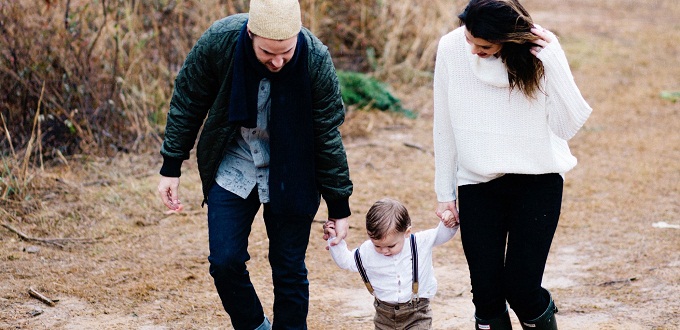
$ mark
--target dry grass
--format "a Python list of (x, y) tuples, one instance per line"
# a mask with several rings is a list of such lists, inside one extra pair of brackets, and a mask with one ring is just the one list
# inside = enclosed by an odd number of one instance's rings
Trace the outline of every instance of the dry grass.
[[(570, 60), (577, 83), (595, 111), (584, 128), (570, 143), (580, 164), (567, 175), (563, 213), (546, 271), (545, 284), (554, 294), (560, 310), (558, 320), (561, 329), (676, 329), (680, 327), (680, 237), (678, 229), (653, 227), (654, 222), (680, 225), (680, 104), (659, 98), (662, 90), (680, 90), (680, 43), (680, 3), (672, 0), (645, 2), (623, 0), (593, 1), (524, 0), (537, 22), (557, 32)], [(46, 162), (45, 170), (29, 170), (30, 198), (19, 202), (0, 200), (0, 219), (34, 238), (94, 238), (95, 243), (67, 242), (63, 248), (22, 240), (4, 227), (0, 231), (0, 328), (47, 329), (221, 329), (230, 321), (221, 308), (208, 273), (205, 209), (200, 208), (200, 189), (193, 159), (184, 163), (181, 192), (187, 209), (181, 214), (166, 215), (155, 193), (160, 157), (156, 153), (106, 158), (77, 156)], [(413, 121), (385, 113), (351, 111), (343, 128), (355, 190), (351, 203), (353, 213), (349, 244), (354, 246), (364, 239), (362, 219), (371, 203), (382, 196), (393, 196), (407, 203), (417, 231), (434, 225), (433, 164), (431, 126), (431, 93), (429, 83), (394, 83), (407, 108), (416, 109), (421, 116)], [(337, 270), (322, 246), (320, 225), (313, 230), (308, 254), (311, 288), (310, 329), (367, 329), (372, 329), (370, 300), (357, 275)], [(472, 327), (468, 273), (458, 237), (435, 253), (440, 290), (433, 303), (436, 329), (468, 329)], [(266, 259), (267, 241), (260, 218), (254, 223), (249, 269), (267, 312), (271, 313), (271, 282)], [(59, 301), (55, 307), (45, 306), (26, 293), (30, 286)], [(28, 253), (33, 245), (39, 248), (38, 253)], [(43, 311), (38, 317), (28, 314), (37, 310)], [(326, 216), (322, 206), (317, 218)]]

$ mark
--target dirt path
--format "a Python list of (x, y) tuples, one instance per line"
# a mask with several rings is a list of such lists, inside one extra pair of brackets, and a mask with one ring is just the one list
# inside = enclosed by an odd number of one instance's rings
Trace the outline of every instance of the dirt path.
[[(661, 90), (680, 90), (680, 21), (680, 3), (674, 0), (642, 1), (526, 1), (537, 22), (557, 32), (568, 54), (577, 83), (595, 110), (583, 130), (569, 143), (580, 164), (567, 175), (563, 212), (545, 272), (544, 285), (553, 292), (558, 308), (559, 329), (680, 329), (680, 230), (658, 224), (680, 225), (680, 103), (659, 98)], [(181, 214), (165, 215), (155, 193), (160, 158), (156, 154), (109, 159), (83, 158), (71, 160), (68, 166), (55, 166), (33, 180), (40, 193), (21, 205), (5, 204), (0, 212), (1, 219), (32, 237), (84, 237), (96, 240), (92, 243), (66, 243), (64, 248), (22, 240), (5, 228), (0, 228), (0, 329), (230, 329), (208, 273), (205, 210), (200, 208), (200, 192), (193, 159), (185, 163), (182, 179), (183, 202), (188, 208)], [(356, 247), (364, 239), (363, 216), (370, 205), (381, 196), (392, 196), (407, 203), (416, 231), (435, 226), (431, 124), (431, 99), (428, 88), (408, 88), (403, 95), (407, 107), (420, 109), (420, 119), (409, 120), (383, 114), (352, 112), (343, 128), (349, 132), (346, 143), (355, 190), (351, 202), (353, 213), (349, 244)], [(309, 329), (372, 329), (372, 302), (357, 274), (340, 271), (332, 262), (321, 239), (321, 224), (316, 222), (307, 252), (311, 295)], [(469, 279), (458, 235), (434, 253), (439, 290), (433, 302), (436, 329), (471, 329), (474, 325)], [(262, 222), (257, 219), (251, 237), (249, 270), (267, 311), (271, 316), (272, 288), (266, 257), (267, 242)], [(31, 287), (58, 301), (52, 308), (27, 295)], [(323, 208), (317, 216), (320, 220), (326, 213)], [(513, 313), (514, 328), (520, 329)]]

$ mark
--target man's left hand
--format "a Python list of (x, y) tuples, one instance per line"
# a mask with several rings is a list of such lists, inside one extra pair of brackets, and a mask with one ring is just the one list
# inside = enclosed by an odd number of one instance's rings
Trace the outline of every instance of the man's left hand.
[[(324, 225), (324, 234), (323, 238), (325, 241), (332, 237), (332, 235), (335, 235), (335, 239), (332, 240), (329, 245), (333, 246), (339, 244), (341, 240), (345, 239), (348, 233), (349, 227), (349, 223), (348, 218), (337, 219), (333, 219), (329, 218)], [(328, 249), (328, 246), (325, 248)]]

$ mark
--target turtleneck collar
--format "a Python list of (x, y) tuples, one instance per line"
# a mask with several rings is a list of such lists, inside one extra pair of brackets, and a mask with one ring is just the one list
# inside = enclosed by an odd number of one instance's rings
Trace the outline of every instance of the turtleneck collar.
[(461, 33), (463, 42), (466, 48), (466, 56), (470, 66), (475, 76), (483, 82), (496, 87), (509, 87), (507, 68), (505, 64), (500, 57), (492, 56), (487, 58), (483, 58), (471, 53), (472, 48), (465, 40), (465, 36)]

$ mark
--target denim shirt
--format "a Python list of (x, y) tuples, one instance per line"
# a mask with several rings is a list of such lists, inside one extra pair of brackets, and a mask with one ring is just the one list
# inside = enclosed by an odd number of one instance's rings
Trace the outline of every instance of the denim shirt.
[(226, 153), (220, 164), (216, 177), (216, 183), (223, 188), (245, 199), (257, 185), (260, 203), (269, 203), (269, 170), (270, 150), (268, 124), (271, 105), (270, 96), (270, 81), (265, 78), (260, 81), (258, 95), (258, 103), (257, 126), (253, 128), (241, 127), (241, 134), (232, 145), (228, 146)]

